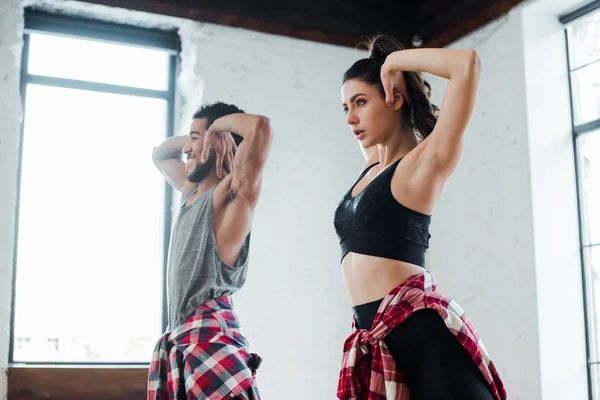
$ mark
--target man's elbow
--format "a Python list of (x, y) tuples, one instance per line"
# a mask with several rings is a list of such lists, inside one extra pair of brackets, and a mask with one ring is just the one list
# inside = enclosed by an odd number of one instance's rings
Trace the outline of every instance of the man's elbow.
[(272, 139), (272, 133), (271, 122), (269, 118), (264, 116), (258, 116), (257, 123), (255, 129), (255, 133), (261, 136), (261, 141), (266, 141), (264, 142), (270, 143)]
[(152, 161), (155, 166), (158, 170), (162, 172), (163, 162), (164, 164), (165, 159), (164, 155), (161, 152), (158, 146), (153, 149), (152, 154)]

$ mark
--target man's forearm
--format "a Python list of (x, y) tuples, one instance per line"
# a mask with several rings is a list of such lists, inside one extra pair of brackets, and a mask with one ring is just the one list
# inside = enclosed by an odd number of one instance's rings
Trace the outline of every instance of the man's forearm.
[(152, 158), (154, 162), (166, 159), (182, 159), (182, 150), (188, 138), (186, 134), (181, 136), (177, 136), (171, 137), (167, 139), (153, 150)]
[(247, 139), (249, 135), (253, 134), (262, 123), (268, 119), (264, 116), (241, 113), (227, 115), (216, 120), (214, 122), (209, 129), (218, 132), (230, 132), (238, 135), (245, 139)]

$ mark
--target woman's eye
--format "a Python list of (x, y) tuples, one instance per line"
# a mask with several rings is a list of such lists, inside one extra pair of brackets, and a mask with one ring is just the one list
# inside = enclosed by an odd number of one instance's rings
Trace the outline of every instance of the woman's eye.
[(346, 113), (348, 112), (348, 108), (343, 108), (343, 112)]
[(361, 99), (360, 99), (356, 101), (357, 105), (361, 105), (365, 104), (365, 100)]

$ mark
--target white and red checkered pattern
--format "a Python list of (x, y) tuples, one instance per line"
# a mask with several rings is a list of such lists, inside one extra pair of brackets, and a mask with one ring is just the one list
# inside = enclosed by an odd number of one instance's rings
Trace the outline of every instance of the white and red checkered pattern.
[[(434, 309), (440, 314), (449, 329), (457, 338), (479, 368), (490, 386), (492, 393), (497, 400), (505, 400), (507, 395), (500, 377), (476, 331), (456, 302), (437, 292), (435, 277), (431, 272), (426, 271), (420, 274), (413, 275), (405, 282), (392, 290), (383, 300), (375, 317), (371, 331), (356, 329), (356, 323), (353, 319), (353, 333), (345, 340), (343, 358), (338, 385), (337, 398), (345, 400), (388, 400), (392, 399), (409, 400), (410, 394), (402, 375), (397, 369), (393, 358), (383, 340), (391, 331), (413, 313), (423, 309)], [(371, 363), (366, 355), (370, 353), (372, 354)]]
[(224, 399), (256, 400), (260, 399), (255, 380), (255, 373), (262, 360), (259, 356), (248, 352), (248, 342), (240, 332), (238, 320), (232, 308), (231, 300), (227, 295), (205, 303), (180, 326), (170, 332), (164, 333), (155, 347), (149, 371), (147, 400), (180, 400), (203, 399), (211, 400)]

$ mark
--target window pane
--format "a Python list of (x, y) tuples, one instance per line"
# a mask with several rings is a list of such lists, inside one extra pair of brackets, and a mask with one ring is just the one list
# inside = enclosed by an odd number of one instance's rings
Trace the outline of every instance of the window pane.
[(600, 328), (600, 250), (600, 246), (589, 247), (584, 250), (584, 259), (586, 272), (587, 300), (588, 319), (589, 325), (590, 351), (590, 358), (592, 362), (600, 362)]
[(594, 61), (600, 59), (600, 11), (596, 11), (579, 19), (568, 27), (570, 54), (570, 58), (571, 68), (574, 69)]
[(575, 125), (580, 125), (600, 118), (600, 61), (580, 69), (572, 73), (573, 101)]
[(600, 365), (598, 364), (593, 364), (590, 366), (592, 370), (592, 399), (596, 400), (600, 400)]
[(152, 148), (165, 138), (167, 103), (163, 100), (33, 85), (27, 85), (19, 224), (14, 341), (14, 361), (145, 362), (149, 360), (154, 343), (161, 331), (164, 182), (151, 163)]
[(578, 137), (579, 159), (580, 169), (579, 173), (580, 185), (580, 198), (583, 214), (583, 244), (586, 245), (600, 243), (600, 142), (600, 131), (593, 131)]
[(168, 90), (169, 54), (163, 51), (95, 41), (42, 34), (30, 34), (30, 50), (28, 72), (32, 74), (129, 86), (158, 90)]
[(591, 366), (591, 371), (592, 389), (591, 387), (592, 393), (592, 399), (596, 400), (600, 400), (600, 364), (596, 364)]

